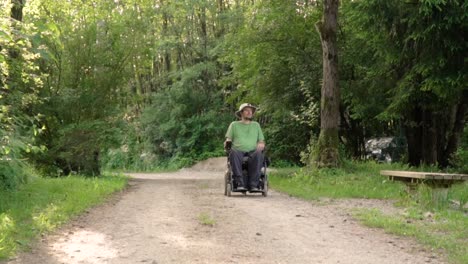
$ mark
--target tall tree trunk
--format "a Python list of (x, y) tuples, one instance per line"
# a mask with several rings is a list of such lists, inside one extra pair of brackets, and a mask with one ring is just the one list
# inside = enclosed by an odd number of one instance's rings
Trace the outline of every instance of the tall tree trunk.
[(339, 109), (340, 101), (340, 93), (338, 85), (338, 61), (337, 42), (336, 38), (339, 0), (324, 0), (323, 16), (322, 21), (317, 22), (316, 27), (320, 35), (323, 54), (323, 82), (321, 90), (321, 128), (315, 155), (313, 162), (319, 167), (335, 167), (339, 165), (340, 158), (338, 149), (339, 145), (338, 131), (339, 129), (340, 113)]
[(428, 132), (428, 131), (431, 126), (426, 122), (431, 120), (430, 114), (428, 114), (429, 110), (426, 109), (422, 106), (415, 102), (413, 108), (407, 111), (408, 114), (405, 119), (405, 129), (407, 141), (408, 153), (408, 163), (412, 166), (418, 166), (423, 163), (428, 164), (428, 157), (430, 157), (430, 153), (433, 149), (432, 145), (431, 140), (433, 140), (432, 134)]
[(460, 139), (467, 121), (468, 116), (468, 90), (465, 90), (463, 94), (462, 93), (462, 98), (456, 109), (456, 111), (453, 126), (448, 134), (447, 144), (444, 150), (443, 155), (440, 155), (438, 161), (441, 166), (445, 167), (449, 165), (449, 160), (454, 153), (457, 149), (460, 143)]
[(18, 21), (22, 21), (23, 17), (23, 9), (25, 0), (12, 0), (12, 5), (13, 3), (11, 10), (11, 17), (16, 20)]
[[(166, 46), (162, 60), (162, 64), (163, 63), (165, 67), (164, 68), (165, 74), (167, 77), (166, 85), (171, 87), (172, 83), (172, 79), (168, 77), (170, 72), (171, 72), (171, 55), (170, 51)], [(170, 23), (169, 19), (170, 19), (168, 14), (166, 10), (163, 11), (162, 32), (162, 36), (166, 38), (169, 34), (169, 23)], [(167, 3), (161, 1), (161, 6), (162, 6)]]
[[(203, 63), (208, 63), (208, 37), (207, 24), (206, 11), (206, 7), (202, 5), (199, 15), (200, 27), (201, 33), (200, 31), (202, 42), (202, 47), (203, 51), (202, 58)], [(202, 76), (204, 85), (204, 89), (208, 92), (210, 92), (209, 85), (209, 78), (208, 73), (206, 68), (202, 71)]]
[[(405, 128), (407, 143), (408, 159), (408, 163), (413, 166), (419, 166), (421, 162), (421, 129), (419, 125), (415, 125), (407, 124), (406, 123)], [(416, 112), (415, 110), (412, 111)]]
[[(22, 22), (23, 18), (23, 13), (24, 1), (26, 0), (12, 0), (11, 17), (12, 18), (14, 22), (12, 26), (17, 29), (18, 29), (19, 24), (15, 21)], [(9, 54), (12, 59), (14, 59), (18, 58), (19, 54), (20, 54), (18, 49), (16, 48), (10, 48), (9, 50)]]
[(224, 24), (222, 17), (224, 14), (226, 8), (224, 2), (224, 0), (217, 0), (217, 18), (216, 20), (217, 28), (213, 28), (215, 33), (215, 37), (216, 39), (220, 37), (224, 34), (225, 31)]
[(429, 165), (437, 163), (437, 153), (438, 139), (437, 135), (438, 115), (432, 110), (424, 110), (423, 113), (423, 119), (422, 130), (423, 128), (422, 135), (423, 133), (422, 140), (422, 159), (423, 163)]

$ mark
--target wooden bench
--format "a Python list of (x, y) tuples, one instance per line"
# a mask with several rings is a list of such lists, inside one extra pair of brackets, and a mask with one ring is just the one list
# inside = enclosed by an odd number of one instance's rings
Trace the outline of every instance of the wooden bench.
[(432, 188), (433, 192), (433, 199), (446, 199), (448, 190), (452, 184), (461, 183), (468, 180), (468, 174), (455, 174), (432, 172), (420, 172), (402, 171), (382, 170), (379, 174), (386, 176), (393, 181), (402, 181), (407, 185), (409, 194), (413, 192), (419, 184), (423, 183), (427, 185)]

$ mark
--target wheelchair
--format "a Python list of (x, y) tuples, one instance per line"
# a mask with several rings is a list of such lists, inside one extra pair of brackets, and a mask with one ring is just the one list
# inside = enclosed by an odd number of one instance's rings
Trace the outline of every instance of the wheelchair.
[[(265, 155), (260, 173), (259, 181), (258, 190), (252, 191), (254, 190), (237, 190), (237, 184), (233, 177), (233, 174), (229, 158), (230, 150), (231, 152), (232, 142), (227, 142), (225, 150), (227, 155), (227, 168), (224, 179), (225, 185), (225, 190), (224, 195), (230, 197), (233, 192), (238, 192), (246, 195), (248, 191), (250, 193), (261, 193), (264, 197), (268, 197), (268, 183), (267, 168), (271, 161)], [(242, 165), (242, 170), (244, 179), (247, 179), (248, 175), (248, 163), (249, 155), (244, 155)]]

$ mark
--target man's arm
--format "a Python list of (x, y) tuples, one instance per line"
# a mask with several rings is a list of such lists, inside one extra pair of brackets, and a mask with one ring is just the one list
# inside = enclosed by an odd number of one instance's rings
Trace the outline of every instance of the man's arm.
[(226, 148), (227, 144), (227, 142), (232, 142), (233, 133), (232, 130), (233, 123), (232, 122), (229, 126), (225, 136), (226, 138), (226, 140), (224, 142), (224, 148)]
[(261, 128), (259, 124), (258, 125), (258, 136), (257, 147), (257, 151), (263, 151), (265, 147), (265, 141), (263, 133)]

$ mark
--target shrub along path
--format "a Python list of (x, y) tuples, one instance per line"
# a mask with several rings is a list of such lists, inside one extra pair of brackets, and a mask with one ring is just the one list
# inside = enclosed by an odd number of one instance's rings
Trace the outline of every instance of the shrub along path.
[(223, 169), (224, 158), (220, 158), (204, 165), (171, 173), (145, 174), (131, 174), (130, 186), (124, 194), (105, 204), (91, 210), (57, 232), (45, 238), (28, 253), (24, 253), (10, 263), (36, 263), (40, 264), (77, 263), (296, 263), (445, 263), (445, 258), (427, 250), (412, 240), (386, 234), (382, 230), (364, 227), (350, 216), (349, 209), (357, 207), (371, 208), (376, 207), (383, 210), (395, 210), (388, 202), (375, 200), (334, 200), (323, 203), (302, 201), (274, 191), (266, 198), (259, 195), (236, 195), (229, 197), (223, 196)]

